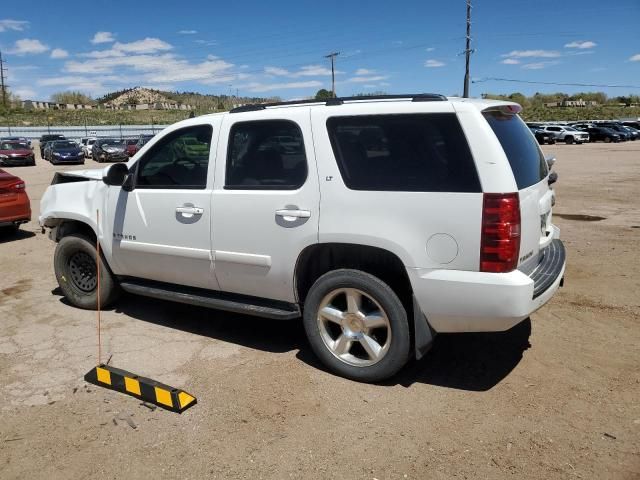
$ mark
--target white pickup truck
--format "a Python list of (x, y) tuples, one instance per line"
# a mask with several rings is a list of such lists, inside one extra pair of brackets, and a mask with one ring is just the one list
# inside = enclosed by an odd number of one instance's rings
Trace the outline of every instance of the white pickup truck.
[(57, 245), (54, 264), (59, 285), (70, 303), (81, 308), (97, 308), (96, 240), (101, 244), (101, 303), (106, 306), (116, 301), (120, 291), (276, 319), (302, 319), (312, 349), (333, 372), (359, 381), (378, 381), (393, 375), (413, 356), (421, 358), (438, 332), (502, 331), (513, 327), (547, 302), (563, 282), (566, 253), (551, 219), (554, 177), (531, 131), (518, 116), (520, 106), (509, 102), (448, 98), (432, 93), (243, 106), (226, 113), (201, 116), (176, 123), (157, 135), (128, 162), (97, 170), (58, 172), (42, 199), (40, 221)]

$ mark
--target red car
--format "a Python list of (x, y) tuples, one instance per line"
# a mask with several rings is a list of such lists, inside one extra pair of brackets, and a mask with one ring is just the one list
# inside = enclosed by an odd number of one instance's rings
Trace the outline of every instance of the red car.
[(26, 192), (25, 186), (25, 182), (20, 178), (0, 169), (0, 227), (11, 226), (18, 228), (20, 224), (30, 221), (31, 217), (31, 213), (30, 200)]
[(135, 139), (124, 139), (125, 145), (125, 151), (129, 157), (134, 156), (138, 149), (137, 146), (138, 139), (137, 138)]
[(33, 151), (26, 142), (9, 140), (2, 140), (0, 143), (0, 166), (31, 166), (35, 165), (35, 157)]

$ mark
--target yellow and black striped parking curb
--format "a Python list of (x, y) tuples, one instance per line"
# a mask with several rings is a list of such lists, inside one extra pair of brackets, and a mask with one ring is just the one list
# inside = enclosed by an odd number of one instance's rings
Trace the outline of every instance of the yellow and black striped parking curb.
[(124, 370), (102, 364), (91, 369), (84, 377), (85, 381), (103, 387), (127, 394), (160, 407), (177, 413), (181, 413), (188, 408), (196, 404), (198, 399), (183, 390), (171, 387), (151, 379), (139, 376)]

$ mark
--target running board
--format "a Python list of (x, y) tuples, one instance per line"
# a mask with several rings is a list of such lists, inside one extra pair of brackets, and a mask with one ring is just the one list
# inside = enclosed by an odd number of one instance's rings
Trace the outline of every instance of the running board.
[(243, 314), (281, 320), (289, 320), (299, 318), (301, 314), (300, 307), (296, 304), (278, 301), (272, 301), (256, 297), (213, 291), (191, 287), (187, 287), (164, 283), (127, 278), (120, 281), (120, 288), (129, 293), (165, 300)]

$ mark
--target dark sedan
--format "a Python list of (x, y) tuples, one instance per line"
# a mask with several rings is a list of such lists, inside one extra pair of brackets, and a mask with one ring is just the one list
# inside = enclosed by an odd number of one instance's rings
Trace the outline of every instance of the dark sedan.
[(576, 126), (577, 129), (588, 132), (589, 134), (590, 142), (602, 141), (606, 143), (615, 142), (621, 142), (621, 136), (617, 132), (605, 127), (596, 126), (584, 127), (580, 127)]
[(125, 140), (110, 138), (99, 139), (93, 144), (92, 151), (92, 158), (99, 163), (111, 161), (127, 161), (129, 157), (126, 152)]
[(28, 146), (27, 142), (9, 141), (4, 140), (0, 142), (0, 166), (35, 166), (35, 158), (33, 150)]
[(52, 164), (69, 163), (77, 163), (84, 164), (84, 153), (79, 145), (75, 142), (68, 140), (64, 140), (62, 141), (54, 141), (47, 147), (45, 153), (47, 161), (48, 159)]
[(48, 142), (60, 140), (64, 140), (67, 138), (63, 135), (59, 134), (45, 134), (40, 137), (39, 144), (41, 158), (44, 158), (44, 152), (45, 144)]

